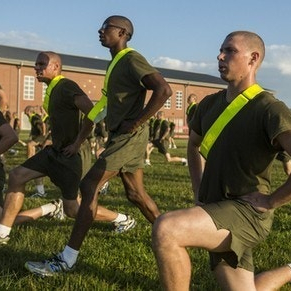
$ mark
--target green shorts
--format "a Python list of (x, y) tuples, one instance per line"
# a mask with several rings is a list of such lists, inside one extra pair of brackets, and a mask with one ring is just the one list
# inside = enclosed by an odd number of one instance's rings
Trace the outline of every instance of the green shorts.
[(202, 207), (211, 217), (218, 229), (226, 229), (230, 231), (232, 237), (231, 248), (232, 251), (223, 253), (210, 252), (210, 262), (212, 271), (223, 259), (228, 265), (234, 268), (240, 267), (253, 272), (254, 271), (252, 249), (260, 243), (265, 240), (270, 231), (272, 224), (274, 215), (273, 211), (269, 211), (262, 213), (257, 211), (248, 203), (237, 200), (227, 200), (223, 201), (204, 205)]
[(158, 150), (158, 152), (164, 155), (166, 155), (168, 152), (169, 144), (169, 140), (163, 140), (161, 141), (157, 139), (158, 140), (153, 140), (152, 142), (155, 148), (156, 147)]
[(140, 126), (136, 132), (127, 134), (111, 133), (109, 135), (105, 150), (101, 154), (99, 158), (95, 163), (95, 167), (100, 165), (100, 167), (107, 171), (114, 171), (129, 172), (134, 173), (138, 169), (144, 167), (144, 158), (148, 141), (148, 137), (149, 133), (148, 127), (145, 123), (144, 125)]
[(53, 183), (60, 188), (63, 197), (68, 200), (74, 200), (77, 198), (82, 171), (82, 162), (79, 154), (72, 155), (74, 156), (67, 157), (60, 152), (56, 150), (51, 146), (47, 146), (36, 154), (24, 162), (21, 166), (42, 173), (50, 178)]
[(86, 176), (85, 175), (89, 170), (92, 166), (92, 158), (91, 147), (90, 142), (86, 139), (81, 145), (80, 150), (80, 154), (82, 162), (82, 177)]

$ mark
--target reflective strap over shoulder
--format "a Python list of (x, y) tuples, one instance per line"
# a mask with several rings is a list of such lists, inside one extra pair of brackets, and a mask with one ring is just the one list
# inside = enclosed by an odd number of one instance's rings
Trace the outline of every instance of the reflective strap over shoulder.
[(251, 100), (264, 90), (257, 84), (254, 84), (240, 94), (229, 104), (212, 125), (205, 135), (200, 148), (200, 152), (205, 159), (207, 159), (208, 154), (213, 145), (220, 134), (225, 127), (240, 110)]
[(105, 118), (107, 114), (107, 95), (106, 97), (107, 92), (107, 88), (109, 77), (113, 69), (116, 64), (124, 55), (133, 50), (135, 49), (131, 48), (125, 48), (116, 54), (116, 55), (110, 64), (106, 72), (105, 78), (104, 81), (104, 86), (102, 90), (102, 96), (100, 100), (95, 105), (91, 110), (88, 115), (88, 118), (92, 121), (96, 123)]

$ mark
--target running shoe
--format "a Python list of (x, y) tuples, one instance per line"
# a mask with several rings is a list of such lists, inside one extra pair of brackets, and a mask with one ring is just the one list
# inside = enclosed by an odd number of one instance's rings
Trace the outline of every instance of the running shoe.
[(135, 227), (136, 223), (135, 219), (130, 216), (131, 215), (125, 215), (127, 216), (126, 220), (119, 222), (114, 222), (113, 224), (115, 229), (113, 230), (118, 233), (122, 233), (131, 229)]
[(63, 220), (65, 217), (63, 206), (63, 201), (60, 199), (56, 199), (58, 200), (54, 200), (50, 202), (56, 206), (56, 209), (52, 212), (47, 215), (48, 217), (53, 218), (60, 220)]
[(74, 266), (70, 268), (67, 264), (62, 258), (62, 257), (61, 253), (55, 255), (50, 259), (45, 260), (40, 262), (30, 261), (26, 262), (25, 264), (25, 268), (29, 271), (34, 274), (40, 275), (42, 277), (48, 277), (56, 275), (60, 273), (68, 272), (73, 270)]
[(45, 198), (47, 195), (47, 193), (41, 193), (38, 192), (34, 193), (34, 194), (29, 197), (31, 198)]
[(5, 238), (1, 237), (0, 238), (0, 245), (6, 245), (10, 239), (10, 237), (8, 236), (4, 237)]
[(101, 195), (106, 195), (108, 191), (109, 186), (109, 182), (107, 182), (109, 181), (105, 182), (101, 189), (100, 188), (99, 192)]

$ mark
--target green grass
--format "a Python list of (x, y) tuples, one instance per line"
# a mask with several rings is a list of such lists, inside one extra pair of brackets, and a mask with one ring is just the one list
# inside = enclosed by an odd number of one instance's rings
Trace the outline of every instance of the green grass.
[[(112, 230), (112, 226), (108, 223), (95, 222), (89, 232), (82, 246), (77, 265), (73, 272), (51, 278), (41, 278), (27, 272), (24, 268), (24, 263), (28, 260), (41, 260), (51, 256), (52, 252), (61, 251), (68, 239), (73, 225), (73, 220), (67, 219), (63, 221), (49, 220), (42, 218), (33, 222), (14, 227), (11, 233), (11, 239), (8, 245), (0, 247), (0, 290), (129, 290), (160, 290), (156, 264), (151, 248), (151, 226), (135, 206), (126, 200), (121, 182), (117, 177), (110, 182), (110, 190), (108, 194), (100, 197), (99, 203), (110, 209), (133, 215), (137, 221), (136, 227), (132, 230), (123, 234), (115, 234)], [(145, 185), (148, 192), (157, 203), (162, 212), (192, 206), (193, 196), (190, 183), (188, 169), (180, 164), (167, 164), (162, 156), (155, 151), (151, 155), (152, 167), (145, 168)], [(255, 250), (254, 259), (257, 272), (277, 267), (290, 261), (289, 251), (291, 247), (291, 206), (287, 205), (276, 211), (276, 216), (271, 236)], [(189, 250), (193, 267), (193, 276), (191, 285), (193, 290), (219, 290), (209, 268), (208, 255), (205, 250)], [(24, 209), (41, 205), (60, 195), (60, 191), (46, 178), (45, 183), (46, 189), (49, 195), (44, 199), (25, 199)], [(10, 156), (6, 154), (7, 171), (22, 162), (25, 158), (27, 148), (16, 145), (20, 153), (16, 156)], [(285, 179), (281, 164), (275, 161), (273, 177), (273, 187), (280, 185)], [(177, 140), (178, 149), (171, 149), (171, 155), (186, 156), (186, 140)], [(34, 192), (34, 182), (29, 182), (26, 189), (28, 196)], [(290, 290), (290, 286), (286, 286), (281, 290)]]

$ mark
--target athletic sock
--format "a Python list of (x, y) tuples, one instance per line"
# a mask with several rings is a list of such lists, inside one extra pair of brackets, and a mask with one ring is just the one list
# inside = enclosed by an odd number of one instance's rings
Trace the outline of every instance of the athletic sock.
[(118, 216), (111, 222), (118, 222), (125, 221), (127, 218), (128, 217), (124, 214), (122, 214), (118, 213)]
[(5, 238), (5, 237), (9, 236), (9, 235), (11, 231), (11, 227), (8, 227), (2, 224), (0, 224), (0, 236), (1, 238)]
[(80, 251), (75, 250), (68, 246), (66, 246), (61, 254), (61, 255), (63, 259), (67, 264), (70, 269), (75, 263), (76, 263), (79, 252)]

